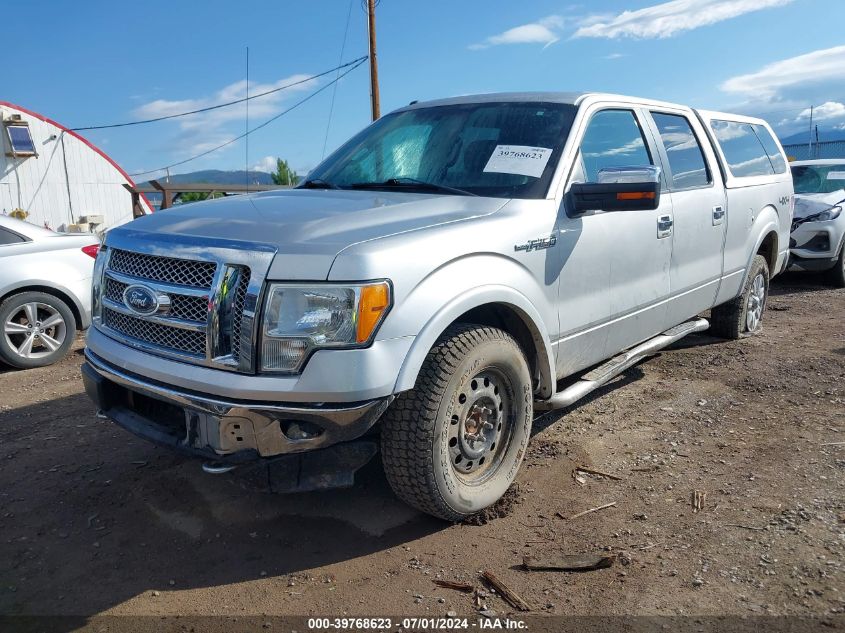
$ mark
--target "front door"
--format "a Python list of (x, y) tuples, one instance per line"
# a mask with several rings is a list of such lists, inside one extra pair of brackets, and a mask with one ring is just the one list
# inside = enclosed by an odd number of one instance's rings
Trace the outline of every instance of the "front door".
[[(662, 195), (658, 209), (641, 211), (592, 211), (575, 216), (567, 208), (567, 216), (561, 218), (559, 235), (562, 245), (571, 246), (572, 254), (561, 270), (559, 307), (562, 337), (557, 348), (558, 375), (566, 375), (611, 356), (666, 329), (666, 300), (670, 292), (669, 279), (673, 226), (671, 197)], [(642, 166), (659, 164), (654, 145), (643, 132), (641, 115), (632, 109), (616, 108), (598, 108), (590, 117), (580, 142), (579, 156), (569, 182), (598, 182), (600, 170), (604, 168)]]

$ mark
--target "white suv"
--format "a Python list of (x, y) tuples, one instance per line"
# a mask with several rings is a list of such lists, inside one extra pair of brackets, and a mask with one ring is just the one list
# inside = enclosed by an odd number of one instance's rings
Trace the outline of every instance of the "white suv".
[(795, 206), (790, 245), (791, 249), (790, 269), (804, 271), (829, 271), (832, 281), (839, 287), (845, 287), (845, 216), (842, 212), (845, 201), (845, 159), (824, 159), (822, 160), (798, 161), (791, 163), (795, 192)]

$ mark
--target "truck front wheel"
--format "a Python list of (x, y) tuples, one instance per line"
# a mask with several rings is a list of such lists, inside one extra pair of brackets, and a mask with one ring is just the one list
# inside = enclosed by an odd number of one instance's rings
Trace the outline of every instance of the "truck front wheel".
[(382, 418), (381, 447), (386, 476), (394, 492), (407, 503), (426, 513), (451, 521), (460, 520), (493, 504), (503, 495), (515, 478), (530, 437), (533, 413), (533, 394), (528, 366), (522, 350), (511, 336), (499, 329), (479, 325), (458, 324), (446, 330), (427, 355), (414, 388), (399, 395)]

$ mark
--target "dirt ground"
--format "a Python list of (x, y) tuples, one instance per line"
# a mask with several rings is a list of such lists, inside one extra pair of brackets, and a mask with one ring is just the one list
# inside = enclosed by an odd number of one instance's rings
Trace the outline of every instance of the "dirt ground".
[[(80, 380), (81, 340), (67, 360), (51, 368), (0, 373), (0, 614), (296, 615), (474, 615), (483, 608), (503, 614), (515, 611), (478, 579), (479, 570), (491, 570), (529, 604), (531, 613), (593, 615), (827, 615), (845, 612), (845, 326), (845, 291), (830, 289), (820, 277), (791, 275), (774, 282), (762, 335), (733, 343), (698, 335), (628, 371), (610, 386), (568, 410), (538, 417), (529, 452), (503, 515), (480, 525), (450, 525), (414, 512), (393, 497), (376, 460), (364, 468), (352, 490), (282, 496), (244, 489), (236, 475), (203, 475), (198, 462), (171, 455), (96, 417)], [(618, 556), (612, 567), (584, 573), (523, 571), (523, 555), (609, 554)], [(482, 591), (480, 597), (434, 586), (437, 578), (470, 582)], [(571, 473), (579, 465), (618, 475), (620, 480), (585, 474), (580, 484)], [(703, 508), (695, 513), (691, 501), (694, 491), (705, 493)], [(571, 515), (612, 502), (616, 505), (571, 520)]]

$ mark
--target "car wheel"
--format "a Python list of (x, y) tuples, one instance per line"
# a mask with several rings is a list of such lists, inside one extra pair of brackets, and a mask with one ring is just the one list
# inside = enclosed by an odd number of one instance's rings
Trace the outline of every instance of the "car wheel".
[(832, 283), (837, 287), (841, 288), (845, 287), (845, 243), (841, 249), (840, 247), (839, 256), (837, 262), (829, 272)]
[(7, 298), (0, 305), (0, 323), (3, 329), (0, 339), (0, 359), (15, 368), (31, 368), (44, 366), (57, 362), (66, 356), (74, 340), (76, 325), (73, 313), (65, 302), (52, 295), (39, 292), (23, 292)]
[(764, 257), (757, 255), (753, 259), (750, 271), (742, 291), (739, 296), (728, 302), (714, 308), (711, 313), (711, 331), (714, 335), (729, 339), (737, 339), (758, 333), (762, 328), (762, 320), (768, 296), (770, 278), (768, 265)]
[(384, 468), (390, 485), (399, 497), (419, 510), (443, 519), (456, 521), (483, 510), (501, 498), (515, 478), (530, 437), (533, 412), (533, 393), (528, 365), (520, 347), (510, 335), (498, 329), (477, 325), (460, 324), (447, 329), (427, 355), (414, 388), (399, 395), (382, 418), (381, 445)]

